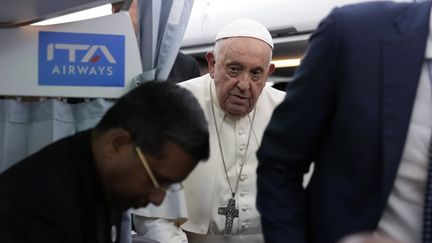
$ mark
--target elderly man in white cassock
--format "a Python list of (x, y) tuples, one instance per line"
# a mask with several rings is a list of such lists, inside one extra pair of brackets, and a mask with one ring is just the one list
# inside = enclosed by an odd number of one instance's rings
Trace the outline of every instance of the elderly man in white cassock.
[(238, 19), (226, 25), (216, 36), (214, 50), (205, 54), (209, 70), (209, 74), (179, 84), (191, 91), (199, 101), (209, 123), (211, 153), (208, 161), (198, 165), (184, 182), (185, 201), (187, 210), (187, 218), (185, 222), (173, 219), (168, 212), (149, 212), (145, 210), (139, 210), (134, 222), (138, 234), (146, 238), (166, 243), (172, 242), (211, 243), (231, 242), (242, 243), (263, 242), (260, 218), (255, 206), (256, 192), (256, 177), (257, 159), (255, 155), (260, 143), (265, 128), (275, 107), (283, 100), (285, 93), (266, 85), (266, 81), (276, 68), (271, 62), (273, 47), (271, 35), (263, 25), (255, 21), (247, 19)]

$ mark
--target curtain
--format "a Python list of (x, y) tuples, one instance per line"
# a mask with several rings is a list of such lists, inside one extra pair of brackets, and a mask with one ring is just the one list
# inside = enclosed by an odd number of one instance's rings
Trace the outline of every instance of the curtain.
[(55, 99), (47, 99), (43, 101), (33, 102), (24, 102), (12, 99), (2, 99), (0, 102), (0, 173), (8, 168), (20, 160), (37, 151), (46, 145), (64, 137), (92, 127), (98, 122), (104, 113), (114, 103), (103, 99), (96, 99), (88, 102), (84, 102), (76, 104), (71, 104)]
[(181, 42), (188, 23), (194, 0), (138, 0), (139, 42), (143, 71), (143, 73), (140, 78), (143, 81), (156, 80), (166, 80), (170, 72), (180, 48)]
[[(70, 104), (54, 99), (49, 99), (37, 102), (23, 102), (4, 98), (0, 103), (0, 173), (27, 156), (37, 151), (46, 145), (59, 139), (79, 131), (93, 127), (100, 119), (106, 110), (111, 106), (112, 102), (101, 99), (75, 104)], [(193, 0), (138, 0), (140, 33), (138, 38), (143, 69), (143, 73), (134, 80), (140, 81), (159, 80), (166, 80), (172, 67), (180, 47), (193, 4)], [(130, 231), (130, 214), (125, 213), (122, 225), (122, 243), (131, 242)]]

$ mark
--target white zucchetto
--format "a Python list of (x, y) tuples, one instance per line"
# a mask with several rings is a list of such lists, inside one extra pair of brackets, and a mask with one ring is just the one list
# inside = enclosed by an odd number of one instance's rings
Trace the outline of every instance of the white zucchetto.
[(226, 38), (235, 37), (249, 37), (258, 39), (263, 41), (267, 43), (273, 50), (274, 48), (273, 41), (271, 35), (265, 26), (253, 20), (249, 19), (237, 19), (227, 24), (220, 30), (215, 39), (215, 41)]

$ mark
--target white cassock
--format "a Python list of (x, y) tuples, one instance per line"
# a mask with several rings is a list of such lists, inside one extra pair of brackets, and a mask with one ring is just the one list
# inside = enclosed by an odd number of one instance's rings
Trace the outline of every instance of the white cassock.
[[(192, 92), (198, 100), (203, 109), (209, 124), (210, 138), (210, 157), (208, 161), (200, 162), (183, 183), (184, 187), (184, 195), (170, 196), (163, 204), (171, 203), (174, 207), (151, 207), (135, 210), (135, 226), (138, 233), (144, 236), (164, 243), (175, 242), (187, 242), (183, 232), (187, 234), (188, 241), (204, 243), (221, 242), (251, 243), (263, 241), (260, 218), (255, 206), (256, 196), (256, 171), (258, 162), (255, 155), (260, 143), (264, 131), (271, 117), (274, 108), (283, 100), (286, 93), (266, 86), (263, 90), (256, 104), (255, 117), (253, 111), (247, 116), (237, 119), (228, 117), (220, 107), (216, 98), (214, 84), (208, 74), (201, 77), (186, 81), (179, 84)], [(229, 183), (235, 191), (236, 181), (239, 180), (238, 187), (235, 197), (236, 207), (239, 211), (239, 216), (234, 219), (232, 230), (232, 236), (227, 237), (223, 236), (225, 225), (225, 216), (218, 214), (218, 207), (226, 207), (231, 195)], [(215, 125), (215, 121), (218, 127), (222, 150), (229, 179), (228, 183), (220, 150)], [(180, 221), (182, 232), (179, 228), (175, 233), (173, 221)], [(241, 160), (245, 162), (241, 174), (239, 176)], [(213, 100), (215, 118), (211, 107)], [(169, 220), (158, 220), (154, 218), (163, 218)], [(252, 122), (254, 128), (250, 130)], [(187, 221), (183, 224), (185, 217)], [(181, 201), (186, 199), (186, 203)], [(212, 100), (210, 92), (213, 96)]]

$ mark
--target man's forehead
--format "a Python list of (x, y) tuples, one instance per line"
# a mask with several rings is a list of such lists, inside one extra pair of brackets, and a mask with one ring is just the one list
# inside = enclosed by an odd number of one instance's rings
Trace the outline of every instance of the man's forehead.
[(215, 53), (216, 59), (223, 62), (226, 65), (230, 64), (234, 65), (237, 64), (242, 65), (265, 66), (270, 63), (271, 53), (271, 49), (267, 48), (262, 48), (258, 46), (253, 46), (246, 48), (240, 43), (237, 45), (230, 45), (230, 47), (222, 48), (219, 52)]

